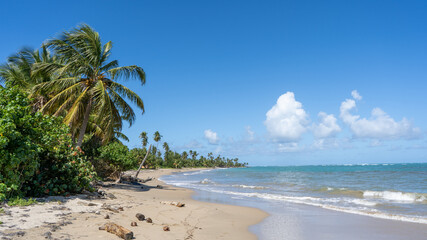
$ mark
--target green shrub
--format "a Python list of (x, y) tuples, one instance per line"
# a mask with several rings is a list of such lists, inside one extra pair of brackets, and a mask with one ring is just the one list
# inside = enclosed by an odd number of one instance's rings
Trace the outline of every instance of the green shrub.
[(130, 155), (128, 147), (119, 142), (113, 142), (104, 146), (99, 149), (100, 155), (100, 159), (109, 165), (110, 168), (115, 170), (113, 174), (117, 176), (123, 171), (131, 169), (136, 167), (138, 163), (136, 158), (134, 158)]
[(91, 165), (80, 152), (71, 148), (72, 142), (68, 127), (62, 123), (61, 119), (36, 113), (32, 113), (28, 98), (16, 88), (0, 88), (0, 200), (17, 196), (32, 196), (66, 194), (88, 189), (95, 175)]

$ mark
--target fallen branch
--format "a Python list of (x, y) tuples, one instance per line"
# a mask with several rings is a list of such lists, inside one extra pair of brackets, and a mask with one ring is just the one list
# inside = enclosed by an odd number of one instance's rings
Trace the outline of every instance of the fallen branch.
[(121, 226), (114, 223), (107, 223), (100, 227), (99, 226), (99, 230), (105, 230), (110, 233), (114, 234), (123, 239), (128, 240), (132, 239), (133, 237), (133, 232)]

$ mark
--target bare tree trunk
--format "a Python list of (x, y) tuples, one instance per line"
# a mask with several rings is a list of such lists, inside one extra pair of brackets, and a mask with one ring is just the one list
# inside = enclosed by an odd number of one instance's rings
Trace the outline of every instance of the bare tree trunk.
[(151, 148), (151, 144), (150, 144), (148, 149), (146, 155), (140, 165), (136, 173), (135, 178), (136, 180), (138, 176), (141, 169), (145, 162), (145, 161), (149, 154)]
[(79, 132), (79, 136), (76, 147), (81, 147), (84, 137), (88, 123), (90, 115), (92, 102), (92, 99), (90, 98), (85, 112), (83, 122)]

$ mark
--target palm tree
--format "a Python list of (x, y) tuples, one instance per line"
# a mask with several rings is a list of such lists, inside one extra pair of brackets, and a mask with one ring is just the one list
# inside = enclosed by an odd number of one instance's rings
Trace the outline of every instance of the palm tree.
[(166, 153), (170, 151), (170, 150), (169, 146), (167, 142), (164, 142), (163, 144), (163, 148), (164, 148)]
[(154, 141), (158, 143), (161, 139), (162, 137), (158, 131), (157, 130), (154, 134), (154, 138), (153, 136)]
[(74, 137), (78, 134), (77, 146), (81, 147), (90, 117), (93, 114), (107, 136), (113, 136), (115, 131), (120, 131), (122, 127), (122, 120), (127, 120), (131, 126), (135, 119), (135, 114), (133, 110), (124, 99), (125, 98), (133, 102), (144, 112), (144, 105), (142, 99), (135, 93), (126, 87), (116, 82), (119, 78), (135, 78), (145, 85), (145, 74), (142, 68), (135, 65), (119, 67), (117, 60), (107, 61), (111, 54), (112, 42), (108, 42), (103, 45), (98, 32), (86, 24), (84, 24), (70, 31), (62, 33), (59, 37), (47, 41), (46, 46), (53, 50), (64, 64), (46, 63), (35, 63), (35, 73), (48, 72), (58, 78), (48, 82), (39, 84), (34, 87), (35, 92), (44, 91), (51, 91), (54, 96), (41, 108), (42, 112), (57, 116), (61, 115), (65, 116), (64, 122), (70, 126)]
[(143, 147), (146, 147), (148, 143), (148, 141), (147, 132), (143, 131), (144, 132), (141, 132), (140, 136), (138, 137), (142, 139), (142, 143)]
[[(17, 53), (9, 57), (6, 63), (0, 66), (0, 82), (4, 82), (8, 86), (16, 86), (25, 92), (30, 93), (33, 87), (38, 84), (51, 81), (53, 76), (44, 71), (39, 71), (35, 73), (33, 70), (35, 64), (49, 63), (54, 64), (61, 65), (61, 61), (54, 54), (53, 56), (44, 44), (40, 49), (34, 50), (28, 48), (24, 48)], [(33, 95), (33, 103), (32, 101), (33, 109), (36, 111), (43, 107), (48, 100), (49, 99), (48, 92), (40, 92), (36, 95)]]

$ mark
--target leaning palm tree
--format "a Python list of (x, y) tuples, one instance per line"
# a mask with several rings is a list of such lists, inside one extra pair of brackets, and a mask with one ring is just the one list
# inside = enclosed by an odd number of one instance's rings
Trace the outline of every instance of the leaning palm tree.
[(133, 110), (124, 98), (134, 103), (144, 112), (144, 105), (142, 99), (134, 92), (116, 81), (122, 78), (135, 78), (145, 85), (145, 74), (142, 68), (135, 65), (119, 67), (117, 60), (109, 61), (112, 45), (111, 41), (103, 45), (98, 32), (85, 24), (63, 33), (58, 37), (47, 41), (46, 45), (64, 62), (60, 65), (53, 63), (35, 63), (35, 75), (39, 72), (47, 72), (58, 77), (51, 81), (34, 86), (34, 92), (49, 91), (53, 93), (52, 97), (43, 107), (40, 111), (57, 116), (64, 115), (64, 122), (70, 126), (76, 137), (78, 128), (78, 135), (77, 146), (81, 147), (91, 115), (97, 116), (95, 122), (103, 123), (102, 129), (112, 136), (115, 131), (120, 131), (122, 126), (122, 120), (128, 121), (131, 126), (135, 119), (135, 114)]

